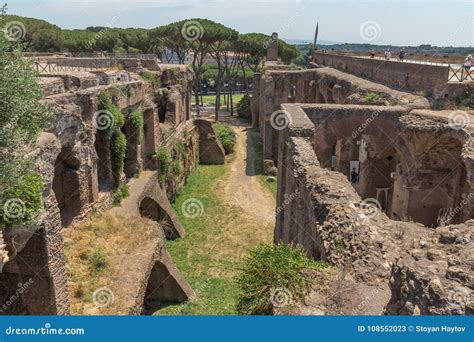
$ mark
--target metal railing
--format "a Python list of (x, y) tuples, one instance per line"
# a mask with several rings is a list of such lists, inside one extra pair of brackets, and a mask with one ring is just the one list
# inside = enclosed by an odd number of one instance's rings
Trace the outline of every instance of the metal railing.
[(34, 64), (34, 69), (39, 73), (69, 72), (88, 71), (103, 69), (109, 69), (118, 67), (118, 60), (113, 58), (85, 58), (83, 59), (66, 58), (62, 59), (54, 59), (41, 62), (36, 61)]
[(158, 59), (158, 56), (155, 54), (130, 53), (114, 52), (116, 53), (96, 53), (81, 52), (77, 53), (72, 53), (73, 57), (84, 58), (133, 58), (138, 59), (149, 60)]
[(453, 66), (449, 65), (450, 73), (451, 74), (447, 82), (452, 81), (456, 81), (460, 82), (467, 81), (474, 81), (473, 75), (473, 71), (462, 66)]

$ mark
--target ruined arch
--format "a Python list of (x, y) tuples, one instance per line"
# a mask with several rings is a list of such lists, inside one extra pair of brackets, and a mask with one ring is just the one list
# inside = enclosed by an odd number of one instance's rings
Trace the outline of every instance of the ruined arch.
[(63, 147), (55, 162), (55, 169), (53, 183), (53, 188), (60, 212), (62, 226), (68, 226), (73, 220), (73, 219), (81, 213), (81, 192), (80, 187), (81, 181), (80, 168), (81, 162), (71, 148), (67, 147)]
[(136, 202), (140, 213), (143, 216), (151, 219), (160, 223), (162, 222), (167, 223), (163, 228), (168, 239), (174, 239), (182, 237), (185, 235), (185, 231), (171, 205), (165, 192), (161, 188), (157, 174), (150, 179), (144, 190)]
[(185, 302), (189, 299), (190, 291), (183, 287), (182, 281), (180, 282), (164, 263), (160, 261), (156, 261), (153, 266), (147, 284), (145, 292), (142, 314), (149, 315), (166, 306), (166, 305)]

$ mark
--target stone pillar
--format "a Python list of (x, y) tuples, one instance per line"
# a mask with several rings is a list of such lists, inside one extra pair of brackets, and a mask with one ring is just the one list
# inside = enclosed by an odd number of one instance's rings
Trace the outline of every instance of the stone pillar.
[(274, 79), (270, 76), (268, 77), (263, 77), (261, 84), (262, 85), (261, 92), (261, 98), (259, 111), (261, 119), (260, 124), (260, 128), (262, 136), (263, 144), (263, 159), (273, 159), (272, 141), (273, 133), (273, 128), (270, 121), (272, 113), (274, 112)]
[(274, 32), (276, 33), (273, 33), (268, 45), (266, 61), (269, 62), (277, 62), (278, 60), (278, 33)]
[(259, 73), (255, 73), (253, 79), (253, 92), (251, 104), (252, 118), (252, 127), (254, 128), (258, 128), (259, 126), (259, 113), (260, 91), (260, 84), (261, 74)]

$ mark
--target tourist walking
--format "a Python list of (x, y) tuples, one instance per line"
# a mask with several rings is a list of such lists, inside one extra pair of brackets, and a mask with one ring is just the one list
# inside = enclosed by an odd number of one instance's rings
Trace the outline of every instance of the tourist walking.
[(467, 71), (469, 72), (472, 66), (472, 55), (468, 55), (465, 59), (463, 63), (463, 68)]
[(385, 60), (388, 60), (388, 62), (391, 58), (391, 52), (389, 49), (385, 51)]
[(399, 55), (399, 60), (403, 62), (405, 57), (405, 52), (402, 48), (402, 50), (400, 50)]
[(372, 49), (370, 55), (372, 59), (375, 58), (375, 51), (376, 50)]

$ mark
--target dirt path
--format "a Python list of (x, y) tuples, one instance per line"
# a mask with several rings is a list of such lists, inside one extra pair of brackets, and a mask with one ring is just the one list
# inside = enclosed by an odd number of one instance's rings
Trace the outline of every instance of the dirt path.
[(275, 201), (271, 193), (263, 187), (255, 176), (254, 165), (255, 153), (252, 146), (248, 142), (247, 131), (251, 128), (242, 126), (234, 126), (237, 136), (237, 142), (235, 148), (235, 159), (230, 166), (230, 172), (224, 191), (227, 201), (242, 208), (248, 214), (261, 221), (266, 225), (275, 223)]

